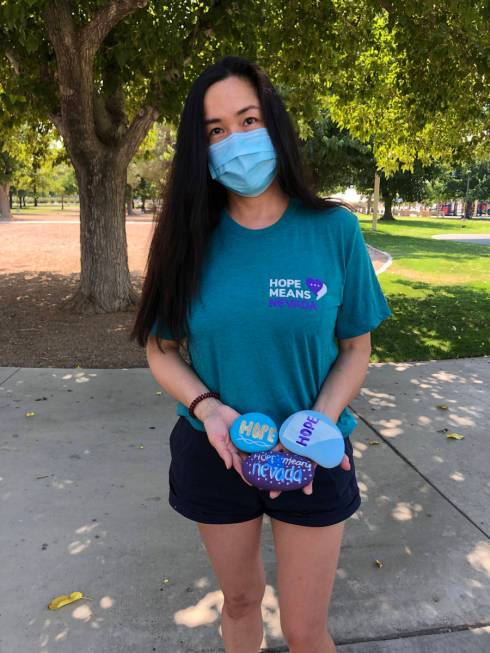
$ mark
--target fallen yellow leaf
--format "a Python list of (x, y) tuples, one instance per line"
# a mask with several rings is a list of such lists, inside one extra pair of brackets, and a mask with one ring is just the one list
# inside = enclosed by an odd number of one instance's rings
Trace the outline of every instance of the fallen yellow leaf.
[(25, 413), (25, 416), (28, 417), (34, 416), (36, 413), (33, 411), (29, 411)]
[(61, 595), (56, 597), (48, 604), (48, 608), (52, 610), (60, 609), (62, 607), (75, 601), (82, 599), (86, 599), (91, 600), (90, 597), (83, 596), (83, 592), (75, 591), (68, 595)]
[(448, 433), (447, 436), (448, 439), (453, 439), (460, 440), (464, 439), (465, 436), (460, 434), (454, 433)]
[(375, 564), (378, 568), (382, 568), (383, 566), (383, 561), (379, 560), (375, 560)]
[(157, 391), (156, 390), (155, 395), (162, 395), (162, 391)]
[(380, 443), (379, 441), (373, 440), (369, 440), (368, 443), (370, 445), (379, 445)]
[(438, 408), (444, 410), (448, 410), (448, 405), (444, 404), (440, 404), (435, 406)]

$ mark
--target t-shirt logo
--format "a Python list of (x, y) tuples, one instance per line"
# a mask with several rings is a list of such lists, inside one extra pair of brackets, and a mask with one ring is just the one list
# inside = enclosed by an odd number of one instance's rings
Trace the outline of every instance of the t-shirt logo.
[(318, 300), (326, 294), (327, 288), (326, 284), (319, 279), (307, 278), (305, 283), (312, 292), (316, 298)]
[(269, 307), (277, 307), (300, 308), (308, 310), (317, 310), (317, 303), (327, 292), (327, 286), (321, 279), (311, 278), (307, 278), (303, 287), (302, 280), (298, 279), (272, 278), (269, 281)]

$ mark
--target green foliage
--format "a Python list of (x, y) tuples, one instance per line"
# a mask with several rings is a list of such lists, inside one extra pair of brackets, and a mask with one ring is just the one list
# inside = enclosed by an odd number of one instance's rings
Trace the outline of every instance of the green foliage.
[(489, 158), (479, 161), (474, 161), (464, 164), (455, 165), (454, 167), (442, 166), (438, 168), (437, 174), (430, 184), (430, 194), (434, 201), (441, 201), (459, 199), (465, 198), (472, 201), (490, 198), (490, 159)]
[(317, 191), (325, 194), (341, 191), (347, 187), (354, 185), (360, 190), (367, 188), (372, 189), (375, 171), (375, 163), (369, 146), (351, 137), (347, 130), (339, 128), (330, 118), (327, 111), (321, 110), (319, 119), (312, 121), (309, 125), (312, 134), (302, 145), (302, 150), (307, 167), (311, 174), (314, 185)]
[[(191, 83), (203, 68), (223, 54), (242, 54), (258, 61), (268, 72), (283, 94), (303, 139), (312, 135), (311, 124), (322, 108), (328, 108), (338, 127), (372, 148), (378, 167), (388, 176), (399, 170), (413, 170), (415, 160), (426, 166), (435, 160), (462, 160), (477, 149), (483, 152), (488, 148), (490, 49), (488, 35), (488, 3), (469, 0), (412, 0), (400, 4), (386, 0), (328, 0), (320, 1), (288, 0), (210, 1), (196, 0), (151, 0), (147, 6), (122, 19), (105, 39), (96, 56), (94, 68), (94, 90), (104, 103), (117, 93), (122, 93), (129, 121), (145, 103), (158, 109), (162, 121), (176, 121)], [(10, 128), (18, 116), (46, 117), (57, 110), (59, 92), (55, 79), (56, 61), (52, 44), (48, 40), (42, 14), (46, 0), (0, 1), (0, 130)], [(77, 26), (87, 25), (95, 11), (106, 4), (105, 0), (74, 0), (70, 3)]]
[[(175, 129), (168, 125), (156, 124), (150, 131), (128, 167), (127, 179), (136, 194), (142, 197), (141, 192), (147, 193), (147, 188), (144, 184), (149, 184), (150, 192), (145, 196), (154, 198), (162, 190), (162, 186), (166, 180), (174, 150), (176, 134)], [(136, 191), (137, 187), (141, 190)], [(143, 180), (143, 186), (140, 185)]]
[(381, 193), (384, 198), (398, 198), (403, 201), (412, 202), (416, 201), (421, 202), (428, 198), (428, 184), (431, 178), (436, 174), (437, 168), (434, 166), (423, 166), (419, 160), (415, 160), (413, 166), (413, 170), (399, 170), (389, 177), (382, 173), (380, 177), (380, 189)]
[[(338, 128), (330, 118), (327, 111), (322, 110), (320, 119), (314, 121), (310, 124), (312, 135), (303, 145), (305, 160), (312, 173), (317, 189), (325, 193), (330, 193), (344, 189), (349, 186), (354, 186), (362, 193), (370, 195), (373, 191), (375, 171), (379, 168), (373, 154), (370, 144), (364, 144), (351, 136), (347, 130)], [(427, 197), (427, 185), (429, 180), (440, 171), (436, 166), (423, 166), (419, 160), (414, 160), (413, 170), (397, 170), (389, 177), (381, 171), (380, 182), (382, 195), (387, 198), (402, 198), (407, 201), (421, 201)]]

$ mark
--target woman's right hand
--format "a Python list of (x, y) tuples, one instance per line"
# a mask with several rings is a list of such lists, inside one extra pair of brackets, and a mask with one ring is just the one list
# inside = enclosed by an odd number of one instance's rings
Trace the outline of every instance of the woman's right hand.
[(220, 403), (216, 403), (202, 415), (200, 417), (205, 429), (210, 443), (215, 449), (224, 462), (227, 469), (234, 468), (239, 474), (244, 482), (251, 485), (245, 478), (242, 471), (242, 461), (247, 455), (238, 450), (233, 443), (229, 435), (229, 430), (233, 421), (241, 414), (230, 406)]

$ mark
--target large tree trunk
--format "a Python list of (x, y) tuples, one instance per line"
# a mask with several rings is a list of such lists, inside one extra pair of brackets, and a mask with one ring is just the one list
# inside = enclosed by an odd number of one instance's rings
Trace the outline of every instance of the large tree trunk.
[[(158, 116), (158, 112), (150, 105), (142, 107), (129, 125), (125, 109), (123, 85), (102, 84), (115, 89), (105, 94), (94, 86), (93, 71), (95, 55), (103, 40), (122, 18), (147, 4), (149, 0), (112, 0), (94, 10), (88, 23), (77, 27), (72, 14), (70, 4), (63, 0), (52, 0), (45, 5), (44, 16), (50, 40), (56, 52), (57, 68), (57, 80), (60, 90), (60, 107), (50, 115), (61, 135), (76, 171), (80, 198), (80, 225), (81, 261), (80, 287), (65, 305), (76, 312), (111, 312), (128, 310), (138, 299), (131, 285), (128, 264), (125, 225), (125, 192), (128, 164), (137, 148)], [(112, 76), (112, 70), (103, 70), (102, 75)]]
[(380, 220), (381, 221), (395, 221), (392, 211), (393, 198), (391, 195), (387, 195), (383, 194), (384, 208), (384, 213)]
[(10, 205), (9, 183), (0, 184), (0, 220), (12, 220), (12, 215)]
[(66, 302), (66, 306), (75, 312), (90, 313), (126, 311), (137, 302), (137, 295), (131, 284), (128, 264), (125, 219), (125, 191), (126, 167), (124, 162), (117, 161), (114, 156), (91, 162), (87, 169), (77, 169), (80, 200), (80, 228), (81, 264), (80, 285), (75, 295)]

